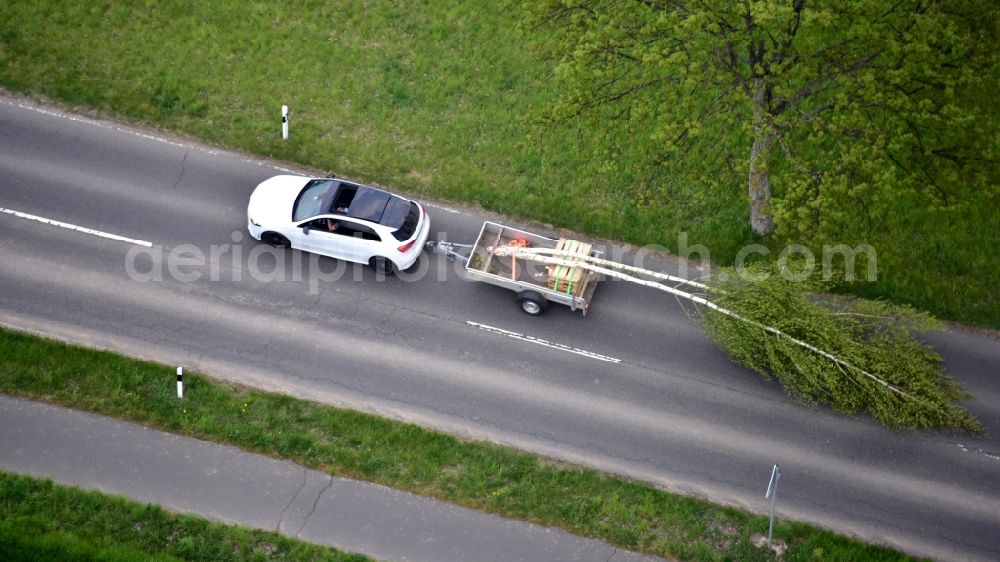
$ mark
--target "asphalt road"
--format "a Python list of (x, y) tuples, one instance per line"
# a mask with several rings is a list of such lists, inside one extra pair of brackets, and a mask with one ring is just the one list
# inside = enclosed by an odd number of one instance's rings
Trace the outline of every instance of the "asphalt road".
[[(1000, 340), (961, 329), (930, 336), (950, 371), (976, 398), (966, 405), (990, 429), (992, 437), (978, 439), (937, 433), (893, 433), (864, 418), (850, 419), (792, 403), (778, 386), (729, 361), (672, 298), (648, 289), (610, 281), (600, 285), (587, 318), (558, 306), (539, 319), (523, 315), (503, 289), (464, 281), (443, 256), (423, 256), (414, 274), (379, 280), (371, 270), (293, 252), (274, 252), (245, 235), (245, 205), (254, 185), (281, 169), (275, 164), (114, 123), (94, 121), (9, 98), (0, 99), (0, 209), (0, 286), (0, 323), (203, 371), (223, 378), (383, 414), (464, 435), (504, 443), (762, 512), (768, 507), (764, 494), (773, 463), (783, 466), (777, 516), (805, 520), (921, 555), (954, 560), (1000, 560)], [(432, 203), (432, 234), (458, 242), (473, 242), (486, 214)], [(649, 256), (645, 265), (676, 272), (676, 261)], [(46, 224), (25, 215), (66, 222), (64, 226)], [(607, 247), (608, 254), (634, 257), (623, 249)], [(530, 342), (495, 329), (537, 339)]]

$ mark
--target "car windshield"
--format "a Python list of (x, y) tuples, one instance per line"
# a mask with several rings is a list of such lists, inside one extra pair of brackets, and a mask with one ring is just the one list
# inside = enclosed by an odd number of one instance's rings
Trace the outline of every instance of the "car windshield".
[(336, 191), (335, 187), (339, 182), (327, 179), (316, 179), (307, 183), (296, 199), (293, 209), (293, 221), (300, 221), (329, 211)]

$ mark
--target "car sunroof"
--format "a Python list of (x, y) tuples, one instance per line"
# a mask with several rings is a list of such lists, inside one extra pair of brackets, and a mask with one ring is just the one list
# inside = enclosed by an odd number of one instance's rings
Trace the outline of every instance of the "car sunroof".
[(353, 198), (345, 209), (345, 213), (347, 216), (378, 223), (381, 219), (382, 215), (391, 196), (387, 193), (359, 185)]

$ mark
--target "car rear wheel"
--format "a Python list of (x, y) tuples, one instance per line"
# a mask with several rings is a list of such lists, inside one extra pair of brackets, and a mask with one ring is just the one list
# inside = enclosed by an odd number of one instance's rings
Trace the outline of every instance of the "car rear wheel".
[(261, 236), (261, 240), (266, 243), (276, 247), (290, 247), (290, 242), (287, 238), (280, 234), (272, 232), (266, 232)]
[(380, 256), (375, 256), (370, 259), (369, 264), (377, 273), (388, 275), (393, 274), (396, 268), (395, 264), (390, 259)]

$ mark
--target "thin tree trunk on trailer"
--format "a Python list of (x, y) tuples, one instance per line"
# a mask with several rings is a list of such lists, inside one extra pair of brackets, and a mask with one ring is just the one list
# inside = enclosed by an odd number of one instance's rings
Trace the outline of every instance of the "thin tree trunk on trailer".
[(769, 128), (765, 120), (769, 94), (768, 88), (759, 80), (755, 86), (756, 92), (753, 100), (754, 106), (754, 140), (750, 155), (749, 172), (750, 226), (754, 234), (760, 237), (770, 235), (775, 229), (773, 217), (770, 211), (770, 203), (771, 191), (769, 168), (771, 151), (774, 144), (776, 135), (774, 131)]

